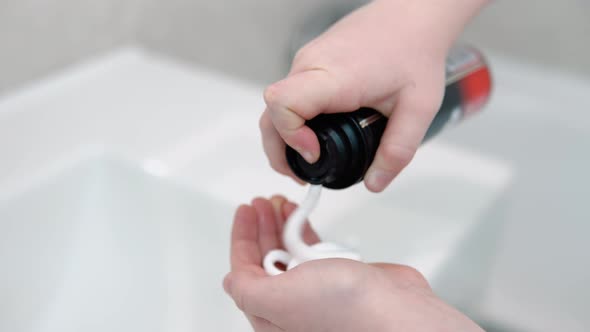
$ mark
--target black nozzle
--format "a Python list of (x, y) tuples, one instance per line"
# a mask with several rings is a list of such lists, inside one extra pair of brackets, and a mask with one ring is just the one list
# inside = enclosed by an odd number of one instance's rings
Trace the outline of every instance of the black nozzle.
[[(362, 108), (354, 112), (333, 114), (321, 114), (305, 123), (317, 134), (321, 149), (320, 159), (315, 164), (308, 164), (293, 148), (287, 147), (286, 154), (288, 163), (295, 174), (301, 179), (312, 184), (316, 184), (333, 189), (343, 189), (362, 181), (365, 174), (374, 158), (388, 119), (375, 110), (367, 108)], [(453, 123), (462, 118), (481, 109), (489, 97), (491, 86), (490, 74), (484, 59), (477, 50), (470, 48), (456, 48), (447, 57), (445, 94), (439, 109), (423, 139), (425, 141), (436, 135), (449, 123)]]
[(375, 110), (363, 108), (354, 112), (333, 114), (321, 114), (306, 123), (316, 134), (320, 144), (320, 158), (316, 163), (310, 164), (298, 153), (293, 149), (287, 146), (286, 155), (289, 166), (298, 177), (311, 184), (319, 184), (332, 189), (342, 189), (354, 185), (362, 180), (375, 155), (376, 150), (386, 125), (387, 119)]

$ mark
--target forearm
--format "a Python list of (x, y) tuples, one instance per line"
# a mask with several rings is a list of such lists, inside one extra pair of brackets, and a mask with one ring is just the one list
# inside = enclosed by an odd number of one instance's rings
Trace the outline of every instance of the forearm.
[[(375, 0), (373, 4), (381, 7), (384, 12), (392, 13), (396, 13), (395, 17), (399, 17), (400, 11), (404, 12), (404, 17), (412, 19), (411, 27), (405, 26), (405, 28), (410, 28), (418, 40), (415, 42), (421, 42), (420, 38), (424, 36), (429, 36), (429, 45), (421, 45), (422, 47), (427, 46), (448, 49), (459, 36), (465, 27), (491, 0)], [(392, 30), (396, 28), (397, 22), (390, 22)]]

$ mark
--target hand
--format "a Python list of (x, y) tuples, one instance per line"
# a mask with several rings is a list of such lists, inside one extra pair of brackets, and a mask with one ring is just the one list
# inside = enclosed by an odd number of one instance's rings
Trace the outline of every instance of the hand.
[[(366, 264), (350, 260), (338, 259), (329, 259), (307, 262), (277, 276), (267, 276), (261, 265), (262, 258), (269, 250), (281, 247), (280, 235), (286, 217), (294, 210), (295, 205), (280, 197), (274, 197), (270, 200), (255, 199), (251, 206), (242, 206), (236, 211), (231, 242), (231, 271), (224, 280), (224, 289), (235, 301), (237, 305), (247, 316), (256, 332), (287, 331), (373, 331), (428, 332), (432, 331), (467, 332), (484, 331), (466, 317), (436, 297), (421, 274), (410, 267), (391, 264)], [(310, 244), (320, 241), (308, 225), (303, 237)]]
[(412, 159), (440, 105), (444, 91), (444, 66), (447, 52), (470, 18), (485, 4), (488, 0), (442, 0), (438, 1), (416, 0), (377, 0), (350, 14), (300, 50), (294, 59), (291, 70), (286, 78), (268, 87), (264, 95), (267, 107), (260, 120), (264, 148), (272, 166), (276, 171), (295, 178), (285, 159), (285, 143), (295, 149), (311, 164), (319, 159), (320, 149), (317, 137), (304, 122), (322, 113), (353, 112), (362, 106), (376, 109), (390, 119), (373, 163), (366, 175), (365, 182), (368, 189), (375, 192), (382, 191)]

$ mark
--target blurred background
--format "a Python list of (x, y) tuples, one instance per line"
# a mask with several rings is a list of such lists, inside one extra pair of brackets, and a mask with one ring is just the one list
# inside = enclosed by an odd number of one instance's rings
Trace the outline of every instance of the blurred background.
[[(256, 196), (280, 192), (295, 200), (303, 198), (303, 189), (271, 171), (263, 155), (257, 128), (264, 86), (286, 74), (293, 51), (336, 19), (364, 3), (352, 0), (299, 1), (253, 0), (214, 1), (192, 0), (0, 0), (0, 331), (249, 331), (248, 324), (221, 290), (221, 279), (227, 271), (228, 236), (234, 207)], [(590, 213), (586, 207), (590, 191), (590, 4), (585, 0), (493, 1), (467, 28), (460, 40), (479, 47), (488, 57), (494, 78), (494, 94), (484, 113), (444, 133), (423, 148), (396, 185), (380, 196), (370, 195), (360, 185), (344, 192), (326, 192), (313, 220), (321, 235), (358, 248), (367, 259), (411, 264), (423, 272), (441, 297), (469, 315), (488, 331), (589, 331)]]
[[(95, 1), (57, 0), (36, 1), (32, 0), (13, 1), (3, 0), (0, 4), (0, 39), (2, 43), (0, 89), (5, 90), (94, 54), (132, 43), (191, 62), (201, 64), (258, 82), (270, 82), (281, 77), (288, 63), (285, 57), (293, 36), (309, 17), (320, 11), (330, 13), (360, 5), (363, 1), (353, 0), (299, 1), (295, 2), (234, 0), (230, 3), (215, 1), (183, 0), (160, 1), (156, 0)], [(590, 75), (590, 45), (587, 41), (590, 30), (589, 5), (584, 0), (538, 1), (516, 1), (492, 3), (469, 27), (462, 38), (481, 47), (526, 60), (526, 62), (558, 68), (582, 75)]]

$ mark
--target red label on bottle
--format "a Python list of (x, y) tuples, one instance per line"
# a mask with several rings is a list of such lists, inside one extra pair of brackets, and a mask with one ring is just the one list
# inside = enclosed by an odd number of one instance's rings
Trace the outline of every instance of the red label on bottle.
[(491, 92), (491, 76), (487, 67), (482, 67), (459, 81), (460, 88), (463, 100), (462, 99), (463, 113), (467, 116), (477, 112), (482, 109), (489, 99)]

